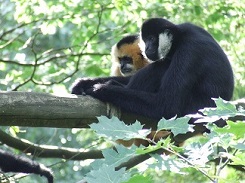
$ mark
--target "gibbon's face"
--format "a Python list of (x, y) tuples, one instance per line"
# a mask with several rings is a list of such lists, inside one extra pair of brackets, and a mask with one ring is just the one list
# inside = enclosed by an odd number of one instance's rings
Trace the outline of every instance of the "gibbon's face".
[(169, 51), (172, 45), (172, 40), (173, 36), (171, 35), (170, 30), (161, 25), (161, 20), (155, 19), (151, 19), (143, 23), (141, 30), (140, 37), (140, 48), (142, 51), (143, 55), (151, 61), (155, 61), (162, 60), (165, 58)]
[(128, 56), (124, 56), (122, 57), (118, 57), (120, 65), (120, 71), (122, 74), (122, 75), (126, 76), (131, 75), (137, 70), (134, 67), (132, 58)]
[(112, 56), (113, 54), (115, 58), (115, 61), (119, 63), (119, 65), (120, 71), (123, 76), (129, 76), (134, 74), (135, 72), (148, 64), (148, 62), (143, 56), (139, 47), (139, 40), (138, 38), (135, 42), (127, 44), (128, 43), (122, 44), (119, 48), (116, 46), (115, 45), (112, 52)]

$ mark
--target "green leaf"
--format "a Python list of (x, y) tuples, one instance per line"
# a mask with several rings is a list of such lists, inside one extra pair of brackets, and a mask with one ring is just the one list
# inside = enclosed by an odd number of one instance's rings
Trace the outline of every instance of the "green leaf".
[(135, 146), (131, 146), (131, 148), (125, 148), (125, 147), (121, 145), (117, 145), (116, 147), (115, 145), (116, 150), (114, 149), (108, 149), (102, 150), (103, 155), (105, 159), (105, 163), (109, 165), (114, 165), (115, 167), (121, 164), (122, 163), (127, 161), (134, 156), (135, 156), (136, 153), (135, 152), (137, 147)]
[[(176, 173), (180, 174), (184, 174), (186, 173), (182, 171), (182, 169), (187, 167), (191, 167), (191, 166), (179, 159), (175, 160), (172, 156), (166, 156), (162, 155), (152, 154), (152, 157), (155, 158), (156, 162), (154, 165), (157, 167), (162, 170), (167, 170)], [(154, 168), (154, 166), (152, 165), (149, 167)]]
[(152, 145), (154, 146), (150, 145), (145, 148), (138, 148), (136, 151), (137, 154), (145, 154), (155, 151), (159, 149), (161, 149), (161, 145), (157, 145), (159, 144), (155, 145)]
[(130, 173), (125, 171), (126, 168), (123, 168), (117, 171), (115, 171), (115, 167), (113, 166), (109, 166), (105, 164), (99, 169), (97, 170), (92, 170), (85, 178), (85, 180), (89, 183), (119, 183), (124, 182), (128, 180), (129, 180), (130, 176), (131, 176)]
[(225, 127), (221, 128), (214, 128), (214, 130), (215, 132), (224, 134), (226, 133), (230, 133), (235, 135), (237, 139), (244, 138), (245, 132), (245, 122), (241, 121), (236, 122), (228, 121), (227, 120), (227, 125)]
[(184, 134), (190, 131), (194, 131), (192, 127), (193, 127), (193, 125), (189, 125), (188, 123), (191, 118), (186, 116), (185, 117), (177, 118), (172, 118), (168, 120), (164, 119), (164, 118), (159, 121), (158, 124), (157, 130), (171, 130), (171, 131), (174, 135), (175, 136), (179, 134)]
[(199, 110), (201, 112), (206, 116), (196, 115), (197, 116), (193, 115), (191, 116), (194, 117), (200, 118), (196, 120), (195, 123), (209, 122), (210, 123), (214, 122), (220, 119), (224, 119), (225, 120), (229, 118), (229, 117), (233, 117), (238, 115), (245, 116), (245, 114), (243, 110), (241, 109), (237, 110), (235, 105), (231, 102), (226, 101), (220, 98), (216, 99), (212, 99), (214, 100), (217, 107), (216, 108), (212, 107), (206, 108)]
[(146, 176), (138, 174), (134, 176), (132, 178), (126, 182), (123, 183), (154, 183), (154, 180), (153, 182), (152, 177), (148, 176), (150, 175)]
[(194, 165), (202, 166), (208, 162), (209, 162), (210, 158), (209, 158), (214, 152), (214, 144), (216, 144), (218, 140), (216, 138), (212, 138), (214, 139), (211, 139), (207, 142), (204, 144), (197, 143), (195, 142), (186, 147), (185, 150), (186, 150), (185, 155), (187, 155), (189, 161)]
[(243, 152), (237, 152), (235, 156), (231, 156), (230, 154), (229, 159), (230, 157), (232, 161), (233, 162), (229, 164), (237, 165), (241, 165), (245, 166), (245, 153)]
[(171, 142), (171, 138), (168, 136), (167, 138), (159, 140), (156, 145), (151, 146), (153, 145), (150, 145), (144, 148), (138, 148), (136, 151), (137, 154), (144, 154), (148, 153), (153, 152), (162, 148), (165, 149), (171, 149), (175, 151), (175, 152), (179, 152), (184, 150), (183, 149), (182, 147), (178, 147), (174, 145), (173, 146), (173, 142)]
[(223, 119), (227, 119), (229, 117), (236, 116), (238, 112), (237, 111), (235, 105), (230, 102), (224, 100), (220, 98), (216, 98), (218, 99), (213, 99), (217, 107), (215, 108), (205, 108), (201, 110), (200, 111), (205, 115), (209, 117), (213, 117), (217, 116), (219, 120), (221, 118)]
[(215, 146), (217, 146), (217, 145), (225, 149), (230, 148), (230, 147), (235, 145), (237, 144), (237, 140), (233, 139), (236, 137), (231, 133), (226, 133), (228, 132), (222, 133), (224, 132), (220, 133), (216, 132), (216, 129), (219, 128), (215, 125), (212, 125), (215, 127), (209, 128), (211, 131), (210, 133), (205, 135), (208, 139), (214, 142)]
[(95, 130), (98, 135), (100, 136), (109, 138), (115, 140), (119, 139), (128, 140), (134, 138), (140, 138), (145, 139), (145, 138), (150, 132), (150, 130), (144, 129), (143, 130), (143, 125), (139, 124), (141, 123), (137, 121), (131, 125), (127, 125), (123, 122), (118, 119), (117, 117), (113, 117), (110, 119), (104, 116), (100, 116), (102, 117), (98, 117), (98, 123), (95, 123), (90, 125), (91, 129)]
[(9, 129), (11, 135), (15, 137), (18, 135), (16, 134), (20, 132), (20, 128), (17, 126), (11, 126)]
[(233, 147), (240, 150), (245, 150), (245, 144), (243, 143), (239, 143), (233, 146)]

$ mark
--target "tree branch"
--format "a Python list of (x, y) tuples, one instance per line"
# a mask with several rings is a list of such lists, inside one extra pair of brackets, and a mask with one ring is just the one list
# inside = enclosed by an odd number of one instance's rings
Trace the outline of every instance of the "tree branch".
[(67, 148), (48, 145), (41, 145), (32, 143), (24, 139), (23, 140), (9, 135), (1, 130), (0, 131), (0, 141), (5, 144), (11, 147), (19, 150), (27, 154), (28, 153), (32, 155), (37, 157), (48, 158), (59, 158), (73, 160), (78, 160), (95, 159), (99, 159), (103, 158), (102, 152), (99, 150), (94, 150), (88, 151), (71, 148)]
[[(71, 128), (77, 127), (81, 128), (89, 128), (89, 125), (97, 121), (96, 117), (103, 115), (109, 117), (116, 116), (127, 124), (134, 122), (137, 120), (144, 124), (146, 128), (150, 128), (155, 129), (158, 121), (121, 111), (114, 106), (107, 104), (103, 103), (98, 100), (88, 96), (79, 96), (68, 94), (65, 96), (60, 96), (49, 94), (44, 93), (24, 92), (0, 92), (0, 126), (18, 126), (41, 127)], [(245, 99), (241, 99), (237, 101), (237, 106), (243, 106), (245, 109)], [(232, 118), (232, 120), (245, 120), (243, 116), (236, 116), (238, 117)], [(202, 132), (203, 128), (196, 128), (195, 130), (198, 132)]]
[(60, 96), (49, 94), (42, 93), (24, 92), (0, 92), (0, 126), (18, 126), (41, 127), (73, 128), (76, 127), (88, 128), (90, 124), (91, 124), (97, 121), (96, 117), (103, 115), (109, 117), (113, 115), (117, 116), (121, 119), (127, 124), (133, 123), (136, 119), (140, 121), (148, 127), (153, 127), (156, 123), (156, 121), (124, 112), (120, 112), (120, 110), (115, 107), (108, 104), (103, 103), (91, 97), (87, 96), (79, 96), (68, 94), (65, 96)]

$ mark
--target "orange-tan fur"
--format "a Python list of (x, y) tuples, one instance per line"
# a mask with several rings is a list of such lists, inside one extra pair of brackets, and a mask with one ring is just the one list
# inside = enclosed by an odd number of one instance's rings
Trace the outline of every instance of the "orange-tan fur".
[(120, 71), (120, 65), (118, 57), (120, 57), (127, 56), (132, 58), (133, 62), (134, 69), (132, 74), (143, 67), (149, 64), (149, 62), (142, 56), (141, 51), (138, 44), (139, 43), (139, 39), (132, 44), (123, 44), (118, 50), (117, 45), (114, 45), (111, 52), (112, 60), (111, 75), (114, 76), (123, 76), (121, 72)]

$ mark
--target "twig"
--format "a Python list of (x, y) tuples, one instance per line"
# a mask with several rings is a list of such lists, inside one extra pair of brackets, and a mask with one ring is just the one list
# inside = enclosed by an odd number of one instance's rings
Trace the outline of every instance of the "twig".
[[(221, 165), (221, 166), (219, 167), (217, 171), (216, 176), (217, 177), (214, 182), (217, 183), (218, 183), (218, 179), (220, 178), (218, 178), (221, 172), (227, 165), (231, 160), (231, 159), (227, 157), (227, 158), (223, 164), (223, 165), (220, 164), (222, 163), (222, 158), (221, 156), (219, 165)], [(238, 149), (236, 149), (233, 153), (232, 155), (235, 156), (238, 151)], [(241, 143), (245, 143), (245, 139), (244, 141)]]
[(37, 54), (34, 48), (34, 44), (35, 40), (39, 33), (39, 32), (35, 34), (32, 39), (31, 44), (31, 49), (34, 55), (35, 61), (35, 62), (32, 73), (30, 77), (31, 78), (29, 78), (25, 81), (14, 88), (13, 91), (17, 91), (18, 89), (19, 88), (24, 85), (31, 81), (33, 81), (33, 78), (35, 74), (37, 67), (37, 65), (36, 65), (38, 61), (37, 58)]

